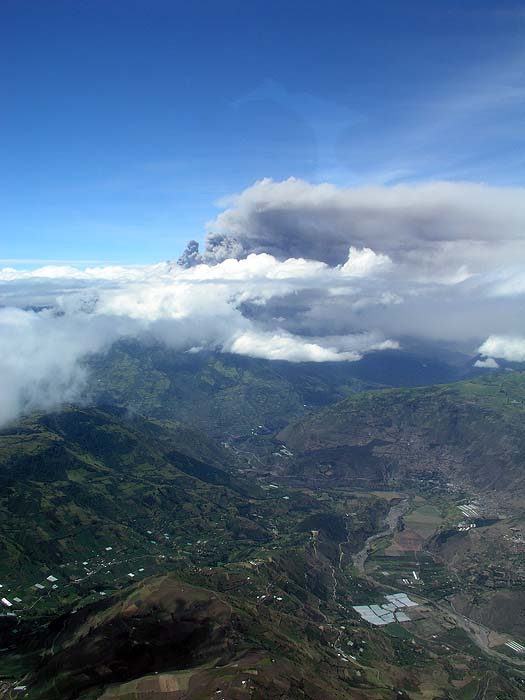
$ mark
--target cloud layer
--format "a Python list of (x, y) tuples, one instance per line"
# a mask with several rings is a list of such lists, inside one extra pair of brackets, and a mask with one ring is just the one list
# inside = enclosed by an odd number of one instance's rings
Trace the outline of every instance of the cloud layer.
[(165, 263), (135, 268), (112, 266), (84, 268), (54, 265), (32, 270), (0, 269), (0, 371), (5, 378), (0, 403), (0, 424), (34, 408), (49, 408), (81, 397), (86, 381), (85, 359), (92, 353), (102, 352), (122, 337), (152, 339), (182, 351), (197, 352), (204, 348), (264, 358), (297, 362), (358, 361), (363, 354), (397, 347), (408, 337), (481, 353), (477, 367), (497, 368), (496, 358), (525, 362), (525, 191), (469, 184), (435, 183), (426, 185), (351, 190), (290, 180), (280, 183), (263, 180), (234, 198), (212, 225), (203, 254), (191, 245), (181, 264)]

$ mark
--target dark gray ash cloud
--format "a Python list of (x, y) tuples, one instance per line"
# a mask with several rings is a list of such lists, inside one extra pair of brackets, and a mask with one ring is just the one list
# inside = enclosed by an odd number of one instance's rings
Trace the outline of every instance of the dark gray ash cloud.
[(226, 208), (208, 227), (212, 232), (206, 242), (203, 260), (210, 262), (218, 249), (220, 259), (230, 240), (232, 251), (227, 257), (238, 257), (253, 252), (267, 252), (279, 258), (298, 257), (320, 260), (332, 265), (345, 262), (350, 246), (367, 247), (390, 256), (395, 263), (405, 263), (430, 272), (437, 267), (447, 273), (466, 265), (470, 271), (476, 272), (525, 259), (525, 188), (491, 187), (483, 184), (442, 182), (384, 187), (339, 188), (329, 184), (312, 184), (292, 178), (281, 183), (267, 179), (256, 183), (239, 194), (224, 201)]

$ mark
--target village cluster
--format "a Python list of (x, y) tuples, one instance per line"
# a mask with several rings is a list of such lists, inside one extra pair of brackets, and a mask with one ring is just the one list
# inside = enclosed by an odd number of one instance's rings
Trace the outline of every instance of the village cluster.
[[(85, 560), (80, 563), (84, 571), (84, 575), (73, 577), (64, 585), (78, 584), (86, 578), (94, 575), (102, 570), (114, 565), (125, 563), (113, 558), (109, 559), (106, 558), (109, 553), (113, 551), (113, 546), (106, 546), (105, 551), (106, 555), (101, 556), (97, 555), (90, 560), (92, 561)], [(56, 576), (50, 573), (43, 581), (34, 583), (29, 589), (48, 596), (51, 592), (59, 589), (60, 579)], [(23, 607), (24, 600), (17, 595), (7, 597), (7, 594), (0, 598), (1, 605), (8, 610), (7, 615), (15, 615), (14, 611)], [(133, 572), (129, 572), (126, 577), (131, 580), (135, 578), (137, 574)], [(6, 590), (6, 594), (10, 590), (9, 586), (0, 583), (0, 589)], [(27, 607), (30, 611), (41, 598), (40, 598)], [(140, 567), (137, 571), (139, 574), (145, 571), (144, 567)], [(103, 591), (99, 591), (100, 597), (107, 594)], [(68, 564), (61, 564), (61, 569), (70, 565)], [(74, 561), (73, 566), (79, 565), (79, 562)]]

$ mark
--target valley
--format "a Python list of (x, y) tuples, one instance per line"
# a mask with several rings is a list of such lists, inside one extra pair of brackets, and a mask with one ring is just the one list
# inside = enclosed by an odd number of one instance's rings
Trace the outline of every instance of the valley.
[[(331, 698), (439, 700), (517, 699), (525, 697), (525, 626), (522, 619), (523, 549), (521, 430), (523, 375), (501, 375), (438, 387), (364, 392), (309, 414), (279, 431), (266, 428), (261, 414), (238, 435), (226, 430), (220, 442), (171, 418), (147, 418), (109, 404), (31, 416), (0, 434), (4, 487), (0, 502), (0, 581), (6, 602), (0, 624), (2, 652), (0, 697), (35, 700), (200, 699)], [(493, 460), (498, 433), (499, 483), (495, 489), (483, 472), (487, 459)], [(467, 425), (477, 441), (489, 440), (479, 459), (469, 446)], [(371, 623), (358, 612), (371, 608), (386, 619)]]

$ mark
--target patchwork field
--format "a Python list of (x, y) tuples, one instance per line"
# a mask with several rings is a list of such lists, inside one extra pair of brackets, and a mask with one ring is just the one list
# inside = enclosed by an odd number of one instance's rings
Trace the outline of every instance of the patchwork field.
[(403, 527), (395, 533), (392, 542), (384, 551), (385, 556), (395, 556), (407, 552), (421, 552), (425, 544), (437, 530), (442, 521), (441, 511), (436, 507), (429, 504), (425, 504), (416, 507), (402, 518)]

